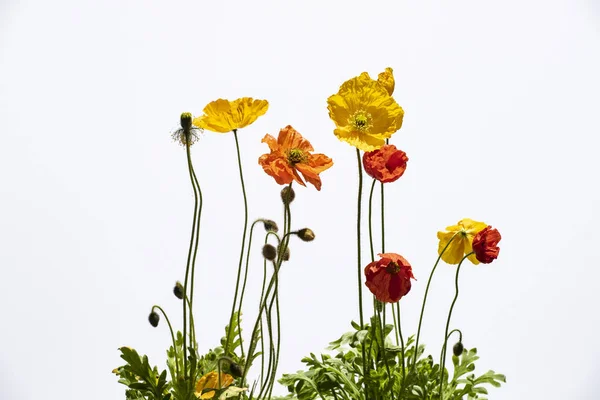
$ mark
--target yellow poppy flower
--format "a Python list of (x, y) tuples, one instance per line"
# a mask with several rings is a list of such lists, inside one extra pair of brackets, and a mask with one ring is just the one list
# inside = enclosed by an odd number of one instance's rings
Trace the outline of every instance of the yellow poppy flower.
[(328, 98), (328, 105), (329, 115), (336, 125), (334, 133), (338, 138), (363, 151), (374, 151), (385, 144), (385, 139), (390, 137), (401, 127), (404, 113), (402, 109), (390, 95), (385, 85), (370, 78), (370, 76), (364, 71), (360, 76), (351, 79), (342, 84), (338, 92)]
[[(217, 389), (218, 385), (218, 375), (216, 371), (211, 371), (200, 378), (196, 384), (195, 389), (195, 396), (200, 399), (210, 399), (214, 397), (216, 391), (208, 391), (203, 394), (202, 391), (205, 389)], [(221, 388), (225, 388), (232, 384), (234, 380), (232, 376), (228, 374), (221, 372)]]
[(395, 86), (395, 80), (393, 76), (393, 72), (392, 68), (388, 67), (387, 67), (384, 72), (379, 73), (378, 78), (378, 82), (383, 85), (391, 97), (392, 93), (393, 94)]
[(215, 132), (225, 133), (245, 127), (253, 123), (259, 117), (265, 114), (268, 109), (268, 102), (265, 100), (255, 100), (251, 98), (246, 97), (230, 101), (223, 99), (219, 99), (208, 104), (203, 110), (204, 115), (198, 117), (193, 120), (193, 125), (205, 129)]
[[(465, 255), (472, 252), (472, 244), (474, 236), (479, 232), (485, 228), (487, 224), (466, 218), (459, 221), (457, 225), (448, 226), (445, 231), (438, 232), (437, 236), (439, 240), (438, 255), (446, 248), (442, 256), (442, 260), (449, 264), (458, 264)], [(480, 264), (474, 253), (467, 258), (475, 265)], [(452, 238), (452, 243), (448, 244)]]

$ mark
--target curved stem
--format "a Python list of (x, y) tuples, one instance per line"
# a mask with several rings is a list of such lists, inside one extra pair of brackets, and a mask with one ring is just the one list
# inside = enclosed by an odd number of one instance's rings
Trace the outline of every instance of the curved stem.
[[(362, 194), (363, 177), (362, 172), (362, 164), (360, 155), (360, 151), (357, 147), (356, 151), (359, 181), (358, 182), (357, 211), (357, 267), (359, 314), (361, 331), (364, 329), (363, 303), (362, 296), (362, 272), (361, 249), (361, 216)], [(362, 353), (363, 373), (365, 378), (368, 373), (367, 368), (365, 348), (364, 347), (364, 343), (361, 347)], [(363, 377), (363, 381), (365, 389), (365, 398), (368, 399), (366, 380)]]
[[(234, 129), (233, 132), (235, 140), (237, 154), (237, 158), (240, 178), (244, 203), (244, 225), (240, 255), (237, 274), (236, 285), (229, 323), (226, 341), (224, 350), (224, 354), (228, 356), (228, 348), (231, 338), (233, 323), (233, 318), (235, 311), (237, 301), (244, 251), (248, 220), (248, 210), (247, 199), (244, 181), (238, 137), (237, 136), (237, 130)], [(240, 346), (242, 346), (241, 329), (240, 330)]]
[[(194, 182), (197, 189), (198, 195), (198, 205), (197, 207), (198, 211), (196, 223), (195, 241), (194, 250), (192, 258), (190, 294), (189, 303), (190, 315), (193, 313), (192, 309), (194, 294), (195, 270), (195, 266), (199, 240), (200, 228), (200, 224), (203, 201), (202, 192), (194, 169), (190, 159), (190, 164), (191, 174)], [(195, 332), (194, 328), (194, 341), (196, 341)]]
[(448, 337), (448, 333), (452, 312), (458, 297), (459, 293), (459, 287), (458, 282), (460, 269), (464, 260), (474, 253), (472, 252), (463, 257), (463, 258), (458, 265), (455, 277), (455, 295), (450, 307), (449, 311), (445, 330), (443, 350), (443, 355), (440, 361), (440, 367), (441, 365), (440, 374), (440, 399), (443, 399), (443, 395), (442, 391), (443, 387), (443, 378), (445, 366), (446, 353), (446, 349)]
[(448, 247), (452, 242), (456, 236), (456, 233), (449, 241), (440, 253), (433, 267), (431, 272), (427, 283), (423, 301), (420, 315), (418, 327), (417, 334), (415, 342), (415, 348), (411, 370), (415, 369), (417, 356), (419, 347), (418, 347), (424, 312), (425, 307), (429, 289), (431, 284), (432, 278), (442, 256)]
[[(199, 197), (197, 189), (195, 184), (192, 163), (191, 161), (190, 146), (188, 142), (186, 145), (186, 153), (189, 173), (194, 193), (194, 208), (192, 229), (186, 265), (186, 269), (184, 285), (184, 293), (187, 297), (188, 289), (188, 282), (195, 237), (198, 212)], [(182, 302), (183, 312), (183, 363), (184, 371), (183, 370), (184, 379), (187, 375), (187, 318), (186, 301)]]
[[(176, 374), (179, 375), (179, 360), (177, 354), (177, 350), (175, 338), (171, 323), (167, 315), (163, 309), (159, 306), (155, 305), (151, 308), (153, 312), (155, 308), (160, 310), (164, 317), (168, 325), (171, 336), (172, 337), (173, 347), (175, 358), (176, 370)], [(172, 379), (175, 380), (175, 378)]]
[[(396, 312), (398, 320), (398, 334), (400, 339), (401, 347), (402, 370), (403, 382), (406, 376), (405, 361), (405, 348), (404, 341), (401, 328), (400, 315), (400, 309), (399, 302), (397, 302), (396, 305), (397, 312)], [(393, 305), (392, 308), (393, 310)]]

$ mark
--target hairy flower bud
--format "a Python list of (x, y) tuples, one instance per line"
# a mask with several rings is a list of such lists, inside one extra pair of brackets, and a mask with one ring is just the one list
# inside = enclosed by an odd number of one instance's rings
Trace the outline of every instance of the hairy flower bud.
[(282, 256), (282, 260), (285, 261), (289, 261), (290, 257), (290, 251), (289, 247), (287, 247), (284, 252)]
[(157, 312), (152, 311), (149, 315), (148, 319), (150, 324), (154, 327), (157, 327), (160, 319), (159, 314), (155, 313)]
[(173, 289), (173, 292), (175, 296), (179, 299), (183, 299), (184, 297), (184, 289), (182, 284), (178, 281), (177, 281)]
[(275, 221), (264, 219), (262, 221), (264, 225), (265, 230), (267, 231), (276, 232), (274, 233), (278, 232), (278, 227)]
[(276, 260), (275, 259), (277, 254), (277, 252), (274, 246), (270, 244), (265, 244), (262, 249), (262, 253), (264, 258), (270, 261)]
[(303, 228), (296, 232), (296, 235), (302, 240), (308, 242), (312, 241), (315, 239), (315, 235), (313, 231), (311, 229), (307, 228)]
[(459, 356), (463, 353), (464, 347), (462, 343), (462, 342), (458, 341), (453, 347), (453, 354), (458, 357)]
[(231, 362), (229, 367), (229, 371), (231, 375), (237, 378), (242, 377), (243, 375), (243, 371), (242, 367), (238, 364), (234, 362)]
[(294, 191), (291, 187), (287, 186), (281, 190), (281, 198), (284, 204), (290, 204), (295, 198), (295, 193)]

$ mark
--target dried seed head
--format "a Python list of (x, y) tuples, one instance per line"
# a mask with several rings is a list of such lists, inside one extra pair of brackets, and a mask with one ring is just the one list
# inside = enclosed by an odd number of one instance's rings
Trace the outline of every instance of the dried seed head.
[(307, 228), (303, 228), (296, 232), (296, 235), (302, 240), (308, 242), (312, 241), (315, 239), (315, 235), (313, 231), (311, 229)]
[(295, 194), (294, 190), (291, 187), (287, 186), (282, 189), (281, 194), (281, 198), (284, 204), (290, 204), (295, 198)]
[(458, 357), (459, 356), (463, 353), (464, 349), (462, 342), (457, 342), (453, 347), (453, 354)]
[(182, 284), (178, 281), (177, 281), (173, 289), (173, 292), (175, 296), (179, 299), (183, 299), (184, 297), (184, 288)]
[(276, 260), (275, 259), (277, 254), (277, 252), (274, 246), (270, 244), (265, 244), (262, 249), (262, 253), (264, 258), (270, 261)]
[(157, 312), (152, 311), (149, 315), (148, 319), (150, 324), (154, 327), (157, 327), (160, 319), (159, 314), (155, 313)]
[(278, 232), (278, 227), (275, 221), (264, 219), (262, 221), (264, 225), (265, 230), (267, 231), (276, 232), (274, 233)]

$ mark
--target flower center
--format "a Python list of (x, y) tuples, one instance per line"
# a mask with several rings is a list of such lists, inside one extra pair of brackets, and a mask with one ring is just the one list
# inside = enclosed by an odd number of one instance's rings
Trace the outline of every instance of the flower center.
[(288, 162), (292, 165), (302, 162), (306, 161), (306, 157), (303, 151), (299, 149), (291, 149), (288, 154), (287, 158)]
[(391, 274), (396, 274), (400, 271), (400, 267), (397, 263), (392, 261), (393, 262), (390, 262), (386, 268), (386, 271)]
[(356, 131), (363, 132), (368, 132), (372, 127), (371, 118), (371, 114), (363, 110), (359, 110), (353, 114), (349, 119), (349, 123)]

